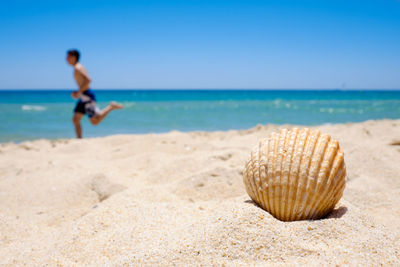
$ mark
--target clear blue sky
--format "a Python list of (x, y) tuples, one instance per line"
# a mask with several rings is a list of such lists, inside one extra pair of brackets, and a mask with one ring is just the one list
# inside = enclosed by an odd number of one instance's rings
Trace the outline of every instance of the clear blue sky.
[(356, 1), (352, 0), (310, 1), (271, 0), (213, 1), (204, 0), (160, 1), (19, 1), (1, 1), (0, 16), (0, 44), (1, 54), (0, 77), (0, 89), (73, 89), (72, 69), (65, 63), (65, 51), (70, 48), (78, 48), (82, 54), (82, 61), (92, 77), (94, 89), (107, 88), (131, 88), (136, 89), (159, 88), (260, 88), (272, 89), (289, 88), (321, 89), (326, 88), (371, 89), (400, 89), (400, 0)]

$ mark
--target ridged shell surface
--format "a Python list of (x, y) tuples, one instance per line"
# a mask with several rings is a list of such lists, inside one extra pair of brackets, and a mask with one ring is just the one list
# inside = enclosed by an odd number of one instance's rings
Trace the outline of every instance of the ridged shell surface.
[(283, 129), (278, 133), (272, 133), (267, 139), (261, 140), (251, 153), (245, 167), (243, 177), (246, 190), (252, 200), (279, 220), (286, 221), (291, 221), (309, 219), (318, 219), (327, 215), (335, 206), (342, 196), (345, 187), (346, 169), (344, 161), (344, 154), (340, 148), (339, 143), (327, 134), (323, 134), (318, 130), (292, 128), (292, 130)]

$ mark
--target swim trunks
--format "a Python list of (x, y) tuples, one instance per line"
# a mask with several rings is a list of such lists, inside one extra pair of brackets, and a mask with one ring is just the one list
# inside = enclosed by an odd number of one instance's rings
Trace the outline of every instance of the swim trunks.
[(74, 112), (82, 113), (83, 114), (87, 114), (89, 118), (91, 118), (96, 115), (99, 111), (99, 110), (96, 104), (96, 99), (94, 93), (89, 89), (88, 89), (81, 94), (80, 98), (75, 107)]

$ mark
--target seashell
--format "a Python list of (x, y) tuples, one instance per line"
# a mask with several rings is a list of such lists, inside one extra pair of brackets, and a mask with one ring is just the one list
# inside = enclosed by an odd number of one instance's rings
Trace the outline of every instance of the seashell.
[(252, 200), (279, 220), (286, 221), (291, 221), (309, 219), (318, 219), (327, 215), (335, 206), (342, 196), (345, 186), (346, 169), (344, 159), (344, 154), (340, 148), (338, 141), (333, 139), (327, 134), (321, 134), (319, 130), (301, 129), (295, 128), (291, 130), (284, 129), (277, 133), (273, 133), (266, 139), (261, 140), (251, 153), (246, 165), (243, 174), (244, 183), (248, 194)]

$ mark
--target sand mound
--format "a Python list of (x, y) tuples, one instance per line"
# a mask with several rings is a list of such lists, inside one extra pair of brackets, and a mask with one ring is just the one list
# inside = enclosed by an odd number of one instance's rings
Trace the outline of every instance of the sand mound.
[(222, 200), (242, 195), (245, 193), (244, 191), (241, 172), (229, 169), (220, 168), (216, 168), (205, 172), (196, 174), (181, 180), (176, 184), (176, 188), (173, 192), (183, 199), (191, 201), (214, 200)]
[(91, 190), (93, 190), (98, 196), (99, 202), (100, 202), (108, 198), (112, 195), (119, 192), (124, 190), (126, 187), (122, 185), (112, 183), (107, 177), (102, 174), (96, 174), (92, 179), (90, 185)]
[(398, 204), (400, 199), (400, 150), (389, 143), (399, 138), (400, 121), (383, 120), (354, 124), (328, 125), (318, 127), (339, 140), (344, 151), (348, 172), (348, 182), (342, 200), (327, 218), (315, 221), (281, 222), (255, 205), (245, 193), (241, 173), (249, 151), (257, 142), (279, 126), (258, 126), (251, 130), (208, 133), (197, 132), (187, 133), (174, 132), (158, 135), (115, 136), (85, 140), (37, 141), (18, 144), (1, 144), (0, 169), (0, 264), (9, 265), (128, 265), (261, 265), (400, 265), (400, 208)]

